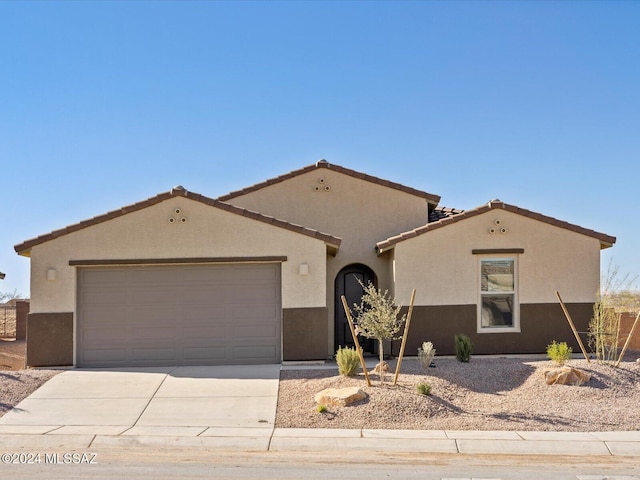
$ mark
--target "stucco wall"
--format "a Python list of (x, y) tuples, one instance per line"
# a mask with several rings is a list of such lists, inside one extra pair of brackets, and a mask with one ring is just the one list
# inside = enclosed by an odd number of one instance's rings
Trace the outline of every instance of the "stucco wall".
[[(69, 266), (69, 260), (137, 259), (163, 258), (285, 256), (289, 259), (282, 264), (282, 308), (324, 307), (326, 300), (326, 247), (322, 241), (234, 214), (180, 196), (152, 206), (75, 232), (33, 247), (31, 254), (31, 312), (74, 312), (76, 287), (75, 267)], [(300, 263), (309, 264), (309, 275), (299, 276)], [(170, 224), (167, 219), (171, 217), (187, 217), (187, 222)], [(55, 281), (47, 280), (47, 271), (50, 267), (56, 270)], [(174, 215), (175, 207), (182, 210), (181, 215)]]
[(332, 354), (334, 330), (334, 281), (339, 271), (347, 265), (358, 263), (368, 266), (376, 273), (379, 288), (393, 290), (390, 255), (376, 256), (375, 243), (389, 237), (425, 224), (428, 220), (428, 207), (425, 199), (394, 189), (382, 186), (328, 169), (320, 168), (230, 200), (230, 203), (315, 229), (342, 238), (339, 254), (327, 262), (326, 297), (329, 319), (328, 354)]
[[(394, 272), (396, 283), (396, 296), (406, 295), (413, 288), (417, 288), (416, 305), (465, 305), (477, 303), (479, 287), (479, 256), (471, 254), (473, 249), (524, 248), (524, 253), (518, 255), (519, 304), (556, 303), (557, 299), (554, 292), (559, 290), (564, 301), (572, 303), (586, 303), (595, 301), (595, 295), (598, 289), (600, 272), (600, 245), (597, 239), (501, 210), (497, 209), (421, 235), (397, 244), (394, 251)], [(500, 228), (506, 228), (508, 233), (488, 233), (495, 220), (501, 220)]]

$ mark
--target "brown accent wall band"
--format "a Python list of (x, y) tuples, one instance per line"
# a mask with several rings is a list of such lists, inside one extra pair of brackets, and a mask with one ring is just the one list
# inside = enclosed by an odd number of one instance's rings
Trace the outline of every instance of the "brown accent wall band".
[(502, 249), (473, 249), (471, 254), (524, 254), (524, 248), (504, 248)]
[(283, 326), (282, 330), (283, 340), (283, 360), (287, 361), (296, 360), (323, 360), (327, 359), (328, 339), (328, 315), (326, 307), (312, 307), (308, 308), (283, 308)]
[[(477, 333), (477, 305), (414, 306), (410, 328), (405, 351), (405, 355), (415, 355), (422, 342), (431, 341), (438, 355), (455, 355), (454, 335), (460, 333), (468, 335), (473, 342), (473, 354), (518, 354), (545, 353), (547, 345), (554, 340), (561, 342), (565, 341), (572, 347), (574, 352), (579, 352), (579, 347), (558, 303), (545, 303), (541, 304), (520, 304), (520, 332), (488, 333)], [(579, 332), (586, 332), (593, 312), (593, 303), (569, 303), (567, 307)], [(400, 341), (394, 341), (392, 354), (397, 355), (400, 348)], [(401, 313), (407, 313), (407, 307), (403, 307)]]
[(174, 258), (146, 259), (121, 259), (99, 260), (69, 260), (69, 266), (97, 266), (120, 265), (142, 265), (165, 264), (183, 264), (206, 263), (245, 263), (268, 262), (283, 262), (287, 261), (287, 256), (261, 256), (257, 257), (214, 257)]
[(56, 313), (29, 313), (27, 319), (27, 339), (26, 362), (29, 367), (48, 366), (66, 366), (73, 365), (73, 312)]

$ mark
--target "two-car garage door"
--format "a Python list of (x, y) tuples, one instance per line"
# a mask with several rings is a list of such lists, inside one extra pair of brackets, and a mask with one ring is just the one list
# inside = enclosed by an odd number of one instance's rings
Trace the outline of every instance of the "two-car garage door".
[(281, 314), (280, 263), (258, 263), (254, 264), (176, 265), (78, 268), (78, 306), (76, 346), (77, 366), (86, 367), (243, 364), (279, 363), (281, 359)]

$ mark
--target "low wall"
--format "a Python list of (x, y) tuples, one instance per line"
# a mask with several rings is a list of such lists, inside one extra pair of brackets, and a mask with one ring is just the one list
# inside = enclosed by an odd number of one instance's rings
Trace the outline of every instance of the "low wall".
[[(626, 312), (622, 314), (620, 322), (620, 338), (619, 345), (621, 348), (624, 344), (630, 332), (634, 322), (637, 316), (637, 313)], [(628, 350), (640, 350), (640, 325), (638, 325), (632, 337), (628, 346)]]

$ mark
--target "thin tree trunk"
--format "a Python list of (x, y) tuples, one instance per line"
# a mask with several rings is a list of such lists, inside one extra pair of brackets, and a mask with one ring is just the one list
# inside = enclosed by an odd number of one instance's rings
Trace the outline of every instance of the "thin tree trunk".
[(379, 339), (379, 365), (380, 383), (383, 384), (384, 382), (383, 358), (383, 343), (382, 339)]

